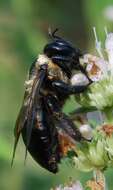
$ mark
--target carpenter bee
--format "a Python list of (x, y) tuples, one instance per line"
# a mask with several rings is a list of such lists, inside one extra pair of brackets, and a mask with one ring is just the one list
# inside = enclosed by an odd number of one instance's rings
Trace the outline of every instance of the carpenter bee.
[[(25, 91), (24, 100), (21, 108), (16, 122), (15, 133), (15, 141), (13, 154), (12, 165), (14, 159), (16, 147), (21, 133), (26, 149), (26, 153), (28, 151), (36, 162), (46, 169), (53, 173), (58, 172), (58, 165), (63, 157), (67, 154), (68, 150), (73, 148), (75, 144), (75, 141), (81, 141), (83, 138), (81, 134), (74, 124), (68, 116), (61, 111), (66, 101), (70, 95), (83, 92), (91, 82), (86, 72), (80, 64), (79, 59), (82, 55), (79, 49), (73, 47), (70, 43), (59, 37), (55, 35), (56, 29), (53, 33), (51, 32), (50, 34), (52, 41), (45, 46), (42, 55), (39, 55), (32, 65), (30, 69), (28, 79), (25, 83), (26, 87)], [(70, 80), (73, 70), (79, 70), (85, 74), (89, 80), (89, 84), (84, 86), (71, 85)]]

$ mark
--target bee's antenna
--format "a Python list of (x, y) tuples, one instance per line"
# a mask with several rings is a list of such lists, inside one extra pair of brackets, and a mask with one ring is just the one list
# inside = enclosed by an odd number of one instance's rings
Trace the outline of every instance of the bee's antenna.
[(51, 27), (48, 28), (48, 33), (51, 39), (53, 40), (57, 39), (61, 39), (61, 38), (54, 34), (60, 29), (56, 28), (52, 33)]

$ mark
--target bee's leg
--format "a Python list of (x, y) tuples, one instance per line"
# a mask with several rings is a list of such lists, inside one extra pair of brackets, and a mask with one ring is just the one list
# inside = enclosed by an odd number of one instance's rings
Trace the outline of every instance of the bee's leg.
[(51, 114), (51, 116), (57, 119), (60, 119), (58, 118), (62, 117), (62, 112), (61, 108), (59, 104), (60, 104), (57, 98), (54, 96), (48, 95), (50, 96), (46, 96), (45, 100), (45, 104), (49, 114)]
[(87, 71), (86, 70), (86, 69), (79, 64), (79, 68), (84, 75), (86, 76), (90, 83), (94, 82), (89, 78)]
[(57, 81), (53, 81), (52, 84), (52, 85), (54, 88), (55, 90), (56, 88), (56, 91), (60, 92), (60, 93), (68, 95), (80, 93), (84, 92), (90, 84), (90, 83), (86, 85), (80, 85), (82, 86), (78, 85), (73, 85), (73, 86), (62, 81), (58, 80)]
[(77, 127), (69, 117), (70, 116), (68, 116), (65, 114), (63, 114), (63, 116), (59, 121), (59, 127), (61, 127), (73, 140), (78, 141), (84, 140), (84, 139), (81, 134), (78, 128)]
[[(71, 73), (72, 75), (70, 67), (66, 66), (66, 64), (67, 66), (70, 61), (70, 57), (60, 56), (62, 55), (58, 55), (56, 56), (52, 56), (52, 60), (54, 64), (55, 62), (59, 67), (63, 69), (63, 70), (67, 75), (70, 79), (71, 77)], [(61, 63), (66, 63), (64, 64)]]
[(73, 140), (79, 141), (83, 139), (84, 139), (78, 129), (72, 121), (68, 116), (61, 112), (61, 109), (58, 101), (55, 97), (51, 96), (47, 97), (45, 98), (47, 98), (46, 101), (46, 105), (49, 112), (51, 113), (52, 117), (55, 121), (57, 127), (60, 128), (66, 132), (68, 136), (69, 135)]
[[(56, 56), (52, 56), (52, 60), (54, 64), (55, 63), (58, 64), (62, 69), (63, 67), (64, 72), (65, 70), (67, 74), (68, 72), (69, 77), (71, 75), (71, 71), (68, 69), (70, 68), (65, 66), (68, 65), (69, 62), (73, 60), (70, 60), (70, 57), (67, 57), (58, 55)], [(91, 84), (93, 82), (89, 77), (87, 72), (85, 68), (81, 65), (80, 66), (79, 60), (79, 58), (75, 63), (76, 67), (74, 68), (80, 70), (87, 78)], [(67, 63), (63, 65), (62, 62), (63, 62)]]
[(78, 116), (84, 118), (84, 120), (87, 120), (87, 113), (97, 111), (97, 110), (93, 105), (92, 107), (88, 107), (86, 108), (80, 107), (76, 109), (74, 109), (71, 113), (70, 111), (69, 115), (72, 120), (76, 120), (76, 116), (77, 118)]

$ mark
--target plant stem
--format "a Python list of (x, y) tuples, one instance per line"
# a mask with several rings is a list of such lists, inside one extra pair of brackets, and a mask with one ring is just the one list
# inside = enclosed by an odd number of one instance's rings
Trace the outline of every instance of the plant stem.
[(109, 108), (106, 109), (103, 111), (105, 115), (105, 121), (109, 124), (113, 124), (113, 109), (107, 109)]

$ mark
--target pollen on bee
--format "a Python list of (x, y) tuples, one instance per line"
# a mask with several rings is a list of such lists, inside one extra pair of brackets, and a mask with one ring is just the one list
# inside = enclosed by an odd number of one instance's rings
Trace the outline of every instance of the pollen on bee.
[(60, 150), (62, 155), (65, 156), (66, 156), (69, 151), (71, 150), (75, 150), (76, 146), (74, 142), (72, 142), (68, 136), (68, 135), (61, 133), (59, 133), (59, 136), (58, 136), (60, 140), (59, 139), (60, 145)]
[(33, 80), (29, 80), (25, 81), (25, 86), (31, 86), (33, 84)]
[(36, 66), (37, 67), (38, 67), (44, 64), (48, 64), (49, 60), (49, 59), (46, 55), (42, 54), (40, 54), (37, 59)]

